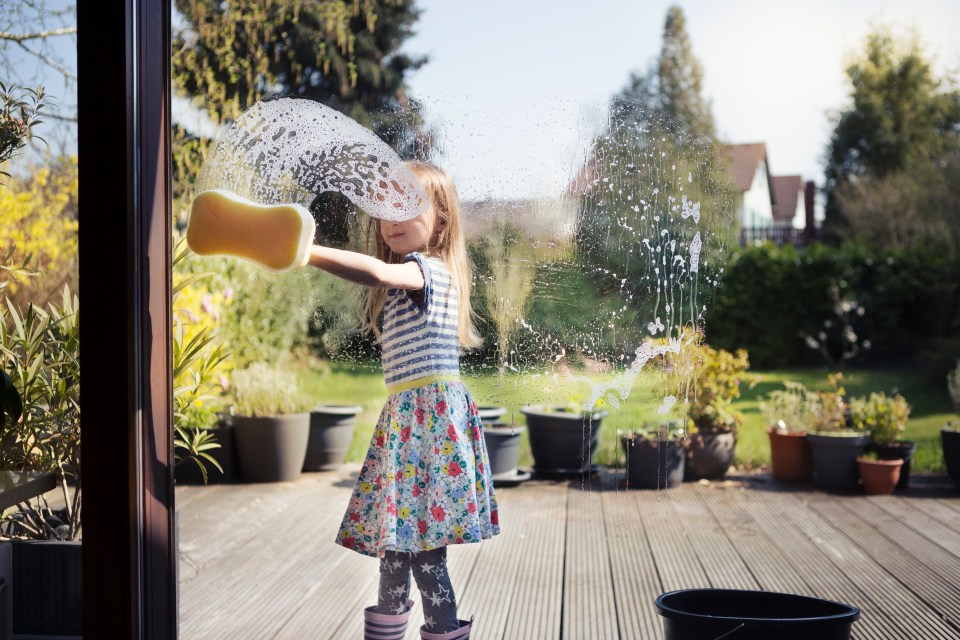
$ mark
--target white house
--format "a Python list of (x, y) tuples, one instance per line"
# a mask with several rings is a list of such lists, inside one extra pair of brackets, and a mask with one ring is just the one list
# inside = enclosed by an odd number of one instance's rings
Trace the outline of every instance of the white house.
[(774, 198), (773, 212), (774, 226), (780, 228), (801, 230), (807, 226), (805, 199), (805, 186), (801, 176), (795, 175), (791, 176), (772, 176), (771, 181)]
[(761, 229), (773, 227), (774, 223), (773, 207), (774, 197), (771, 184), (765, 143), (723, 145), (722, 151), (728, 162), (728, 167), (736, 189), (734, 209), (739, 229)]

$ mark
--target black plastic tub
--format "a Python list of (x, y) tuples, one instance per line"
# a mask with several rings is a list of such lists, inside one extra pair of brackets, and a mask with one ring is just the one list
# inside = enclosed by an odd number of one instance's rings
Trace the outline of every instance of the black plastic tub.
[(665, 640), (804, 640), (811, 638), (819, 640), (849, 640), (852, 625), (860, 616), (860, 609), (847, 604), (805, 596), (772, 592), (711, 589), (693, 589), (670, 592), (660, 595), (656, 600), (657, 611), (663, 617)]

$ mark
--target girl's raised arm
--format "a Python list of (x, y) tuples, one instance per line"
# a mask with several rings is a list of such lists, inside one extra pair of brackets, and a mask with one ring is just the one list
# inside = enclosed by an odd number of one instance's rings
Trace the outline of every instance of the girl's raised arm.
[(424, 277), (417, 263), (413, 261), (397, 264), (386, 263), (376, 258), (360, 253), (315, 245), (311, 249), (308, 264), (355, 283), (376, 288), (396, 288), (410, 290), (424, 289), (425, 284)]

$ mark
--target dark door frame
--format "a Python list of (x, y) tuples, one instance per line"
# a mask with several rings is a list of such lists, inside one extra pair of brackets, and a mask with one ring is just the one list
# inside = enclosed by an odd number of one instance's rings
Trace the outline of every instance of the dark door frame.
[(84, 312), (81, 347), (82, 393), (84, 637), (91, 639), (172, 639), (177, 637), (176, 558), (173, 485), (170, 274), (170, 0), (122, 0), (106, 3), (78, 2), (78, 65), (80, 208), (79, 280)]

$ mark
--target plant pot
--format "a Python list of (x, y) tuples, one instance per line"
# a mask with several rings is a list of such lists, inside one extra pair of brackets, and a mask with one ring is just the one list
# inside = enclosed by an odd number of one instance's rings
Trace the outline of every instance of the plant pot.
[(542, 475), (568, 475), (592, 472), (592, 456), (598, 445), (601, 419), (607, 415), (607, 411), (587, 412), (575, 412), (564, 409), (540, 406), (531, 406), (520, 409), (526, 418), (535, 472)]
[[(222, 467), (222, 472), (211, 464), (206, 463), (207, 477), (207, 484), (215, 484), (236, 482), (239, 476), (239, 464), (234, 431), (232, 424), (221, 422), (218, 426), (211, 429), (220, 447), (206, 451)], [(199, 485), (204, 484), (202, 475), (196, 462), (188, 459), (177, 464), (174, 471), (176, 484), (183, 485)]]
[(254, 482), (268, 482), (291, 481), (298, 479), (304, 464), (310, 429), (310, 413), (300, 413), (279, 416), (261, 417), (233, 416), (233, 423), (241, 470), (245, 479)]
[(485, 425), (483, 429), (484, 438), (488, 454), (491, 474), (496, 477), (509, 477), (517, 474), (521, 434), (527, 429), (523, 426), (498, 423), (489, 426)]
[(771, 453), (772, 475), (776, 480), (790, 482), (806, 482), (813, 479), (813, 460), (806, 432), (797, 433), (782, 431), (775, 429), (768, 429)]
[(850, 638), (852, 625), (860, 616), (859, 609), (850, 605), (806, 596), (771, 592), (716, 589), (691, 589), (663, 594), (656, 599), (655, 605), (664, 622), (664, 640), (718, 640), (723, 637), (732, 640), (807, 640), (812, 637), (821, 640), (846, 640)]
[(880, 444), (874, 443), (871, 448), (878, 456), (882, 460), (902, 460), (903, 462), (899, 475), (899, 480), (895, 490), (899, 491), (906, 490), (909, 486), (909, 482), (911, 463), (912, 457), (915, 451), (916, 447), (915, 443), (911, 441), (897, 441), (893, 442)]
[(311, 409), (309, 423), (309, 437), (302, 471), (320, 471), (333, 469), (343, 463), (351, 442), (355, 425), (356, 415), (362, 411), (362, 407), (358, 406), (323, 405)]
[(946, 469), (956, 488), (960, 491), (960, 432), (951, 427), (943, 427), (941, 430), (941, 438), (942, 448)]
[(844, 435), (808, 434), (807, 438), (814, 462), (814, 482), (818, 488), (826, 490), (842, 490), (851, 491), (857, 489), (859, 476), (856, 460), (866, 451), (870, 440), (869, 435)]
[(686, 453), (681, 441), (656, 439), (639, 436), (624, 436), (620, 439), (626, 455), (627, 488), (647, 488), (658, 489), (674, 487), (683, 483)]
[(704, 435), (696, 434), (689, 439), (687, 446), (687, 458), (684, 479), (689, 480), (707, 479), (711, 480), (723, 478), (734, 461), (736, 440), (736, 435), (732, 432)]
[(857, 460), (860, 476), (865, 493), (872, 495), (884, 495), (891, 494), (895, 489), (900, 478), (900, 471), (904, 463), (903, 459), (887, 460), (873, 460), (858, 458)]
[(501, 423), (500, 420), (507, 412), (507, 407), (491, 406), (480, 406), (476, 408), (484, 426), (485, 427)]
[(12, 561), (13, 631), (14, 635), (33, 636), (80, 637), (83, 632), (82, 561), (82, 547), (80, 542), (52, 541), (32, 541), (14, 540), (12, 544)]

